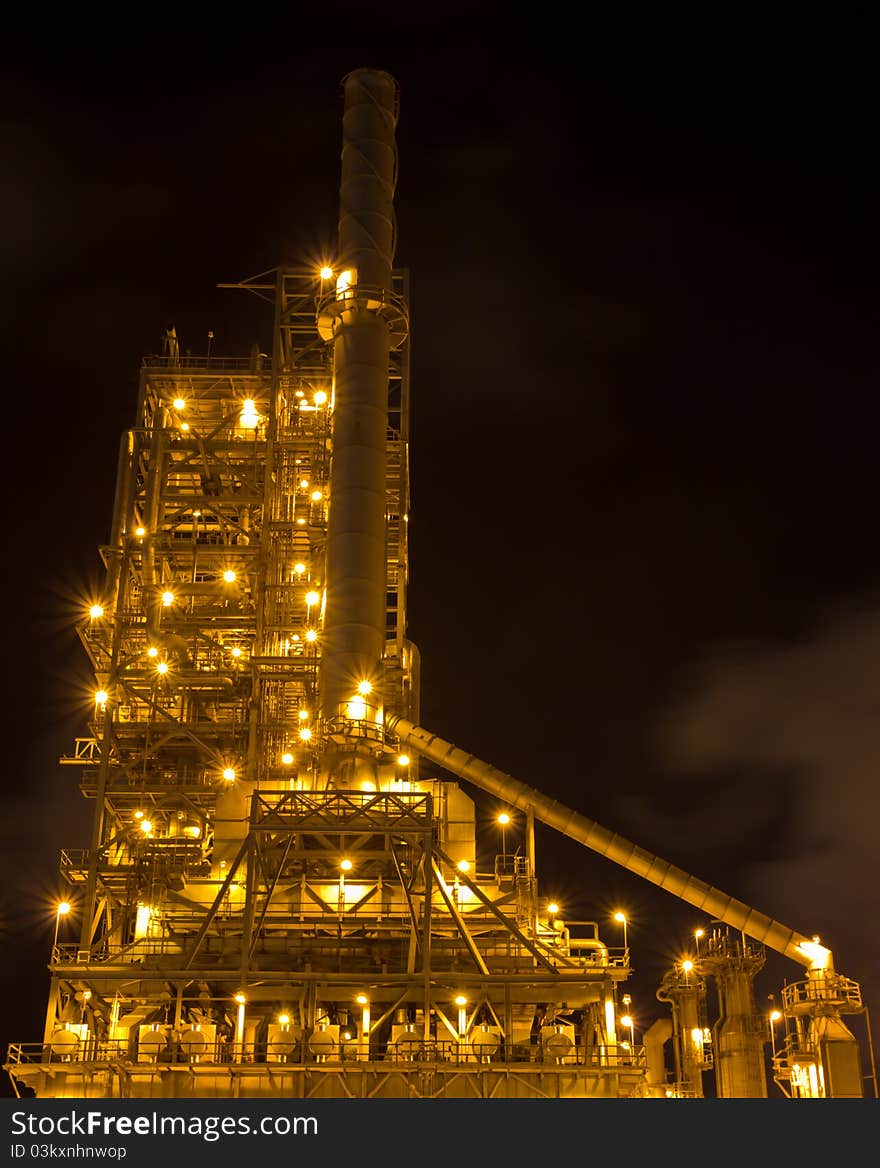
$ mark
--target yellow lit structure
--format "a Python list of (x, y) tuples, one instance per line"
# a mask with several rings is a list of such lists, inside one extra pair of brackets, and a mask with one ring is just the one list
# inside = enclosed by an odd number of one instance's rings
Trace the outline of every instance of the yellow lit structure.
[[(89, 845), (62, 853), (62, 875), (77, 894), (78, 938), (54, 943), (44, 1034), (11, 1046), (5, 1068), (41, 1097), (634, 1097), (701, 1094), (700, 1076), (724, 1057), (723, 1095), (767, 1094), (758, 1066), (771, 1036), (749, 997), (765, 944), (807, 968), (806, 981), (785, 986), (782, 1012), (791, 1028), (774, 1052), (773, 1073), (792, 1095), (861, 1094), (860, 1052), (842, 1017), (863, 1012), (858, 985), (836, 974), (827, 948), (753, 911), (419, 726), (419, 653), (408, 637), (409, 381), (407, 274), (392, 267), (397, 83), (383, 72), (359, 69), (345, 78), (339, 251), (343, 269), (285, 268), (231, 286), (273, 301), (273, 358), (150, 356), (143, 362), (136, 414), (123, 442), (100, 621), (93, 611), (79, 632), (103, 695), (67, 764), (96, 808)], [(626, 914), (617, 912), (623, 944), (609, 944), (595, 921), (567, 919), (539, 887), (534, 842), (537, 819), (701, 909), (714, 920), (696, 956), (673, 967), (662, 992), (674, 1015), (675, 1067), (664, 1073), (661, 1041), (636, 1047), (634, 1013), (620, 995), (630, 975)], [(458, 779), (501, 801), (502, 856), (491, 831), (479, 840), (474, 801)], [(703, 991), (710, 976), (721, 985), (725, 1016), (710, 1030)], [(508, 854), (504, 834), (512, 822), (524, 824), (524, 847)], [(69, 1030), (70, 1002), (85, 1002), (78, 1031)]]

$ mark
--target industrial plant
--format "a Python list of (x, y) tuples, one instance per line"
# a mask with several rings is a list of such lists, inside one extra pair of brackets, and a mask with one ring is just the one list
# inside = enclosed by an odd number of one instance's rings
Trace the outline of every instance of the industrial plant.
[[(321, 267), (283, 267), (225, 286), (266, 302), (274, 343), (234, 357), (186, 355), (169, 324), (161, 352), (143, 358), (133, 427), (122, 435), (103, 586), (78, 629), (95, 679), (92, 715), (60, 764), (95, 806), (91, 838), (61, 853), (66, 899), (55, 907), (44, 1031), (10, 1045), (4, 1066), (17, 1092), (43, 1098), (768, 1098), (861, 1098), (878, 1093), (868, 1017), (858, 984), (839, 972), (821, 939), (778, 922), (439, 737), (420, 723), (420, 652), (408, 637), (410, 349), (407, 271), (395, 268), (398, 83), (383, 71), (359, 68), (344, 78), (337, 252)], [(703, 919), (686, 956), (669, 969), (656, 991), (663, 1016), (643, 1030), (627, 990), (632, 968), (625, 910), (615, 921), (576, 919), (546, 896), (535, 861), (535, 824), (555, 830), (693, 907)], [(792, 962), (772, 1016), (757, 1006), (754, 984), (770, 950)], [(475, 794), (485, 792), (502, 811), (492, 843), (481, 840)], [(509, 816), (520, 824), (516, 846), (507, 847)]]

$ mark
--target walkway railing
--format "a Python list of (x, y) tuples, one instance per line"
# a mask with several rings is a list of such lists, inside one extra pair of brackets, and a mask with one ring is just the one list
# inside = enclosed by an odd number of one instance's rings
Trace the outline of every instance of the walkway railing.
[(368, 1054), (357, 1038), (347, 1041), (331, 1040), (321, 1044), (319, 1054), (300, 1038), (284, 1043), (238, 1043), (221, 1040), (184, 1043), (185, 1032), (178, 1039), (158, 1033), (148, 1035), (140, 1050), (134, 1040), (103, 1041), (91, 1036), (84, 1040), (71, 1030), (69, 1042), (56, 1033), (51, 1043), (11, 1043), (8, 1049), (7, 1066), (68, 1065), (82, 1068), (105, 1064), (123, 1064), (132, 1067), (177, 1064), (231, 1067), (237, 1065), (295, 1066), (368, 1062), (395, 1063), (444, 1063), (469, 1066), (520, 1066), (540, 1064), (546, 1067), (584, 1067), (597, 1071), (642, 1071), (646, 1069), (645, 1047), (608, 1046), (572, 1047), (569, 1053), (554, 1055), (535, 1045), (506, 1047), (499, 1039), (497, 1047), (479, 1035), (474, 1041), (428, 1040), (412, 1034), (412, 1042), (389, 1043), (380, 1050), (372, 1044)]

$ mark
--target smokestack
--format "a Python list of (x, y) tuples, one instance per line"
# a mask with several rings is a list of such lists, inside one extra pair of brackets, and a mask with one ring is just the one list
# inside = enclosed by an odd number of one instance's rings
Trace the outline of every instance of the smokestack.
[(393, 199), (397, 172), (395, 133), (398, 103), (397, 81), (385, 72), (361, 68), (345, 76), (340, 192), (338, 278), (334, 296), (318, 311), (323, 335), (332, 337), (334, 370), (331, 461), (326, 559), (326, 602), (319, 680), (321, 717), (330, 722), (344, 714), (360, 683), (370, 682), (375, 691), (366, 697), (368, 719), (379, 720), (382, 705), (379, 688), (385, 644), (386, 581), (385, 490), (389, 353), (393, 344), (388, 316), (395, 299), (391, 289), (395, 234)]

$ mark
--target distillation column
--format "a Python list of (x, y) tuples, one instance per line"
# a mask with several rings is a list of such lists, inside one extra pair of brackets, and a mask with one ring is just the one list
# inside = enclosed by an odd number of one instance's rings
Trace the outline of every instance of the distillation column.
[(756, 1011), (754, 996), (754, 978), (765, 963), (762, 948), (749, 944), (744, 934), (739, 937), (716, 924), (706, 943), (706, 952), (697, 964), (700, 971), (711, 973), (715, 978), (720, 1016), (715, 1025), (715, 1039), (714, 1043), (717, 1093), (720, 1098), (765, 1098), (768, 1094), (764, 1059), (765, 1026)]
[[(385, 72), (361, 69), (345, 77), (339, 228), (339, 263), (343, 271), (337, 283), (333, 313), (334, 388), (329, 520), (326, 557), (326, 604), (319, 682), (321, 716), (332, 727), (362, 683), (378, 684), (385, 645), (385, 479), (389, 351), (391, 344), (384, 310), (390, 299), (395, 233), (393, 198), (396, 176), (397, 84)], [(374, 691), (367, 697), (368, 719), (379, 721), (381, 695)], [(329, 778), (346, 783), (356, 776), (340, 773), (339, 760), (328, 759)]]
[(672, 1012), (672, 1032), (675, 1069), (675, 1094), (698, 1098), (704, 1097), (702, 1072), (707, 1069), (705, 1035), (703, 1014), (705, 1008), (706, 988), (704, 980), (693, 970), (689, 971), (678, 965), (668, 971), (656, 993), (657, 1001), (670, 1005)]

